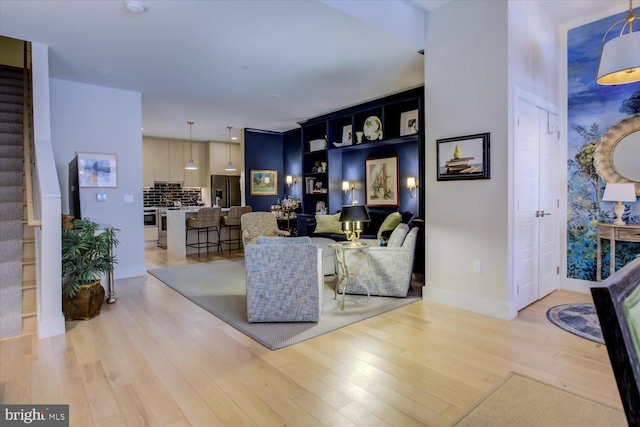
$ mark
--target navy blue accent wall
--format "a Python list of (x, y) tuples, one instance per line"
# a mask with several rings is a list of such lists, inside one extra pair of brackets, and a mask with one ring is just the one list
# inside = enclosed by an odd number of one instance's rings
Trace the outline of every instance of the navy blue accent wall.
[[(354, 150), (350, 151), (346, 150), (342, 151), (341, 174), (343, 180), (355, 183), (354, 198), (361, 204), (365, 203), (365, 159), (370, 158), (378, 158), (398, 155), (400, 207), (396, 209), (403, 211), (409, 210), (418, 216), (419, 210), (419, 193), (412, 199), (406, 186), (407, 177), (413, 176), (419, 179), (419, 141), (409, 141), (403, 143), (377, 147), (369, 149)], [(343, 190), (330, 191), (330, 210), (335, 211), (339, 202), (333, 199), (335, 193), (339, 194), (343, 204), (350, 204), (351, 200), (345, 199)], [(397, 208), (388, 208), (391, 212)], [(332, 187), (337, 187), (337, 181)], [(386, 208), (375, 208), (379, 209), (388, 209)], [(329, 164), (333, 166), (333, 162)]]
[[(284, 193), (298, 199), (302, 199), (302, 195), (304, 179), (302, 167), (302, 140), (301, 129), (297, 129), (288, 131), (283, 134), (283, 175)], [(284, 179), (288, 174), (298, 181), (290, 187), (286, 185)]]
[[(278, 132), (274, 132), (251, 129), (245, 129), (244, 135), (245, 177), (245, 183), (246, 205), (251, 206), (254, 211), (269, 211), (270, 206), (276, 204), (277, 199), (282, 197), (284, 193), (283, 188), (287, 186), (284, 183), (285, 177), (283, 173), (283, 135)], [(251, 196), (250, 191), (250, 171), (253, 170), (276, 170), (278, 173), (277, 194), (273, 196)]]

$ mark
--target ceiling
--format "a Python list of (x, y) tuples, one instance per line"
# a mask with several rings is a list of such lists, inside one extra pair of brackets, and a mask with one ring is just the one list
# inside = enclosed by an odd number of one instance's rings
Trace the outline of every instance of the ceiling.
[[(296, 128), (298, 122), (314, 116), (424, 84), (423, 58), (415, 44), (337, 10), (320, 1), (255, 0), (217, 1), (144, 1), (146, 13), (135, 15), (126, 10), (124, 1), (18, 1), (0, 0), (0, 35), (49, 45), (50, 51), (50, 75), (55, 78), (138, 92), (142, 94), (143, 135), (186, 139), (190, 136), (187, 121), (193, 121), (193, 140), (228, 140), (227, 126), (233, 126), (234, 137), (243, 127), (281, 131)], [(578, 10), (582, 16), (613, 6), (611, 1), (589, 0), (543, 1), (543, 5), (560, 21), (574, 19)], [(419, 14), (439, 7), (448, 0), (407, 0)]]

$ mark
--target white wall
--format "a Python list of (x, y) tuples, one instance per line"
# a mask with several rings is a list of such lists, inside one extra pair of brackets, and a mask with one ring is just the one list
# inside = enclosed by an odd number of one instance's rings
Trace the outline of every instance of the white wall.
[[(430, 13), (427, 22), (425, 57), (426, 175), (423, 180), (426, 184), (426, 276), (425, 297), (435, 301), (507, 319), (509, 313), (507, 290), (508, 212), (507, 196), (508, 184), (507, 146), (508, 142), (508, 3), (500, 0), (478, 2), (450, 2)], [(436, 182), (436, 139), (466, 135), (490, 131), (490, 180)], [(482, 274), (472, 272), (474, 260), (482, 261)]]
[[(55, 79), (50, 79), (51, 129), (52, 143), (62, 196), (62, 212), (68, 212), (68, 164), (76, 152), (115, 153), (117, 158), (118, 188), (81, 188), (81, 211), (83, 217), (89, 217), (99, 223), (107, 223), (121, 230), (117, 235), (120, 243), (115, 251), (118, 261), (114, 273), (116, 278), (132, 277), (146, 274), (144, 254), (142, 182), (141, 93), (126, 91)], [(96, 193), (107, 194), (107, 202), (96, 202)], [(124, 195), (133, 195), (133, 203), (124, 203)]]

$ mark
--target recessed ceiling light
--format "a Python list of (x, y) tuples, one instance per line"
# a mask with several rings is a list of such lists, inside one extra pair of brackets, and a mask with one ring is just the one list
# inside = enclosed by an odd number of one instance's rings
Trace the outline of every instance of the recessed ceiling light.
[(230, 138), (232, 139), (230, 140), (237, 140), (238, 138), (234, 136)]
[(126, 10), (133, 14), (142, 14), (146, 11), (146, 7), (142, 2), (135, 0), (130, 0), (126, 1), (125, 6)]

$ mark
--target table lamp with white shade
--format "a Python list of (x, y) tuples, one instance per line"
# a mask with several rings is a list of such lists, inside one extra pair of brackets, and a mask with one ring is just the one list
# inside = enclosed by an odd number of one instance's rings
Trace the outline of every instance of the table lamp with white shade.
[(616, 202), (614, 208), (614, 212), (616, 215), (615, 225), (625, 225), (625, 222), (621, 219), (625, 208), (622, 202), (636, 202), (637, 198), (636, 196), (635, 183), (607, 183), (605, 189), (602, 200), (605, 201)]

